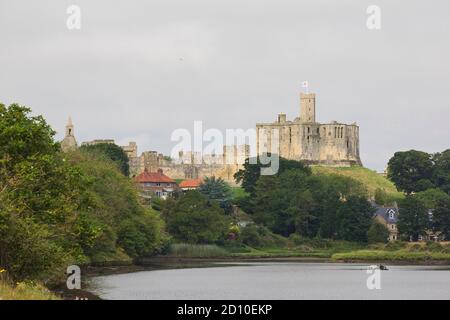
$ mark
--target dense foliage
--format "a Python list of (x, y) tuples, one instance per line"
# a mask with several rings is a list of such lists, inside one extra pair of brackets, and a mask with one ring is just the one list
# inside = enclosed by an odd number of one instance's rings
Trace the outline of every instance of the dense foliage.
[(176, 199), (170, 198), (165, 201), (162, 208), (162, 215), (166, 222), (167, 228), (171, 236), (177, 241), (196, 244), (203, 244), (212, 243), (225, 240), (229, 227), (229, 218), (227, 217), (217, 201), (210, 201), (208, 197), (197, 191), (189, 191)]
[(221, 178), (216, 178), (214, 176), (210, 177), (206, 177), (202, 183), (199, 188), (199, 192), (203, 194), (211, 201), (217, 201), (222, 209), (227, 213), (231, 213), (231, 204), (232, 192), (230, 186)]
[(434, 232), (442, 232), (446, 240), (450, 239), (450, 196), (445, 199), (439, 199), (435, 205), (433, 212), (432, 224)]
[(407, 193), (423, 191), (432, 188), (439, 188), (448, 194), (450, 191), (450, 148), (441, 153), (433, 154), (429, 154), (425, 152), (414, 150), (400, 152), (396, 152), (393, 157), (389, 160), (388, 167), (388, 177), (396, 185), (398, 189)]
[(32, 279), (47, 282), (65, 278), (65, 270), (69, 264), (79, 264), (95, 260), (100, 256), (112, 259), (119, 253), (126, 256), (122, 248), (131, 256), (151, 254), (161, 247), (165, 239), (162, 232), (163, 224), (156, 213), (145, 211), (138, 203), (136, 194), (130, 180), (121, 174), (110, 160), (78, 152), (67, 154), (61, 154), (59, 144), (53, 141), (54, 132), (41, 116), (30, 116), (31, 110), (14, 104), (8, 107), (0, 104), (0, 268), (6, 269), (11, 279)]
[(129, 161), (128, 157), (122, 148), (113, 143), (101, 143), (97, 144), (89, 145), (84, 145), (79, 148), (83, 151), (86, 151), (92, 153), (96, 153), (103, 154), (111, 160), (117, 165), (119, 169), (125, 176), (129, 176)]
[(449, 227), (450, 215), (448, 208), (450, 204), (450, 148), (441, 153), (431, 154), (419, 151), (413, 150), (402, 152), (396, 152), (393, 157), (389, 160), (388, 169), (388, 177), (394, 182), (398, 189), (404, 191), (408, 196), (398, 204), (400, 208), (398, 226), (401, 236), (406, 239), (410, 239), (417, 241), (421, 236), (425, 236), (431, 232), (435, 232), (434, 236), (438, 236), (445, 239), (450, 239)]
[(415, 196), (409, 195), (399, 203), (399, 207), (400, 206), (399, 210), (398, 227), (399, 231), (406, 240), (412, 239), (414, 241), (418, 241), (420, 235), (424, 235), (426, 230), (429, 226), (429, 220), (428, 211), (423, 202)]
[[(256, 184), (258, 180), (261, 175), (261, 168), (267, 166), (260, 163), (259, 159), (251, 158), (247, 158), (244, 164), (244, 168), (235, 173), (234, 177), (237, 183), (241, 183), (242, 186), (247, 193), (254, 195)], [(298, 169), (306, 173), (310, 174), (311, 172), (310, 168), (302, 162), (287, 159), (280, 157), (279, 160), (279, 167), (278, 171), (276, 175), (280, 175), (285, 171), (291, 169)]]
[[(368, 230), (373, 212), (371, 205), (367, 201), (367, 192), (362, 184), (348, 177), (336, 175), (312, 175), (310, 169), (301, 162), (280, 159), (280, 172), (276, 175), (260, 176), (255, 180), (255, 165), (247, 165), (236, 177), (246, 183), (250, 194), (240, 202), (245, 204), (246, 212), (252, 215), (255, 222), (262, 224), (277, 234), (288, 236), (294, 233), (306, 237), (318, 237), (359, 241), (367, 241), (367, 230)], [(248, 169), (252, 173), (245, 173)]]
[(375, 219), (374, 219), (367, 233), (368, 241), (370, 244), (379, 243), (386, 243), (388, 240), (389, 235), (389, 231), (386, 226)]

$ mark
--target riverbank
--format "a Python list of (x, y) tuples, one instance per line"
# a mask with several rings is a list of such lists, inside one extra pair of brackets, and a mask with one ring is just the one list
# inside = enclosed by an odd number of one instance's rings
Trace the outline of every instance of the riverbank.
[(385, 244), (368, 245), (364, 244), (340, 241), (320, 240), (311, 240), (306, 243), (295, 245), (272, 247), (255, 248), (244, 245), (233, 245), (227, 244), (226, 246), (206, 245), (176, 244), (171, 246), (168, 253), (163, 256), (157, 256), (156, 259), (196, 259), (200, 258), (207, 259), (236, 260), (259, 259), (277, 259), (281, 258), (300, 259), (327, 259), (330, 261), (347, 262), (372, 262), (376, 261), (433, 264), (450, 264), (450, 243), (420, 242), (421, 243), (403, 242), (398, 241)]
[(390, 251), (372, 250), (359, 250), (361, 251), (356, 251), (344, 253), (336, 253), (330, 258), (334, 261), (341, 262), (383, 262), (388, 263), (402, 262), (416, 264), (450, 265), (450, 253), (434, 252), (412, 252), (405, 250)]

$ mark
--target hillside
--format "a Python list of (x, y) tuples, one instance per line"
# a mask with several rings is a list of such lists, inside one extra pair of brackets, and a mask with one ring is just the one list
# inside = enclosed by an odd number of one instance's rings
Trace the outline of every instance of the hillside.
[(393, 199), (399, 199), (403, 197), (403, 193), (398, 192), (394, 184), (386, 178), (372, 170), (362, 167), (332, 167), (316, 166), (312, 166), (312, 170), (314, 174), (337, 174), (341, 175), (348, 176), (363, 183), (366, 187), (370, 195), (374, 197), (375, 191), (378, 188), (383, 190)]

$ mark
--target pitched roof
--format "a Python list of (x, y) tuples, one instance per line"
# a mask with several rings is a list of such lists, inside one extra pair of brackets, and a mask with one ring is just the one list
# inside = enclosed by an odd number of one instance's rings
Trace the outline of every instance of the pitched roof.
[(190, 180), (185, 180), (181, 182), (180, 181), (179, 187), (182, 188), (198, 188), (203, 181), (202, 179), (192, 179)]
[(175, 183), (175, 180), (174, 180), (169, 177), (165, 175), (161, 169), (158, 170), (158, 172), (149, 172), (146, 168), (142, 173), (138, 175), (134, 178), (136, 182), (143, 183), (149, 182), (156, 183), (162, 183), (160, 182), (167, 183)]
[[(387, 223), (392, 224), (397, 224), (398, 212), (397, 208), (393, 207), (376, 207), (376, 209), (375, 216), (379, 216), (383, 218)], [(392, 216), (391, 214), (392, 212)]]

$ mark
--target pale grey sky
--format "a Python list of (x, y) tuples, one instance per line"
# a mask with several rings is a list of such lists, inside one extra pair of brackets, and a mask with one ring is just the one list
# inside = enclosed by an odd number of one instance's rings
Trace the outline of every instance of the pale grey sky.
[[(381, 171), (395, 151), (413, 149), (435, 152), (449, 148), (450, 125), (450, 0), (421, 1), (355, 0), (351, 1), (319, 0), (302, 1), (296, 0), (151, 0), (147, 1), (49, 0), (32, 1), (16, 0), (0, 0), (0, 101), (7, 104), (15, 102), (31, 107), (36, 114), (43, 114), (61, 139), (68, 116), (72, 116), (78, 142), (98, 138), (114, 138), (118, 143), (136, 139), (140, 151), (153, 150), (169, 153), (175, 143), (170, 141), (170, 133), (177, 128), (192, 129), (194, 120), (202, 120), (207, 128), (254, 128), (256, 122), (274, 121), (278, 112), (285, 112), (290, 120), (298, 116), (300, 84), (304, 79), (309, 81), (311, 91), (317, 94), (317, 117), (320, 122), (339, 121), (359, 124), (361, 157), (365, 166)], [(381, 8), (382, 26), (378, 32), (366, 28), (366, 8), (373, 3)], [(82, 13), (81, 30), (68, 30), (66, 26), (66, 8), (72, 4), (79, 5)]]

